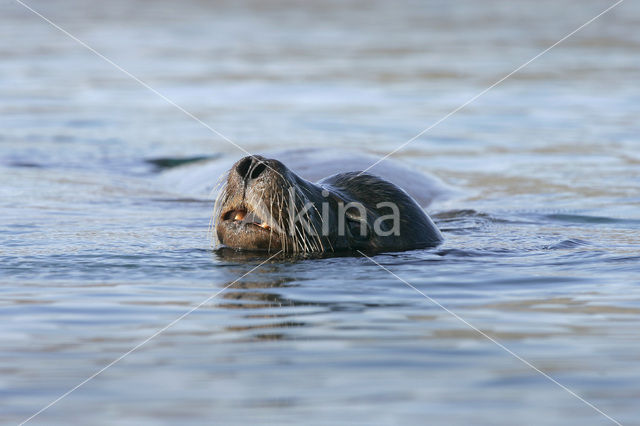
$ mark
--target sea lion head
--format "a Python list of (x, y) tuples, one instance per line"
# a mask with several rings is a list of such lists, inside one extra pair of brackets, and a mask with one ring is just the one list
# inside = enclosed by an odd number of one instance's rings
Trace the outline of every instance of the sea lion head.
[(218, 243), (235, 249), (255, 251), (309, 253), (335, 252), (344, 250), (387, 251), (403, 250), (436, 246), (442, 241), (442, 236), (435, 225), (420, 206), (403, 190), (390, 182), (368, 173), (356, 172), (340, 173), (313, 183), (301, 178), (278, 160), (253, 155), (242, 158), (232, 166), (221, 189), (214, 208), (215, 233)]

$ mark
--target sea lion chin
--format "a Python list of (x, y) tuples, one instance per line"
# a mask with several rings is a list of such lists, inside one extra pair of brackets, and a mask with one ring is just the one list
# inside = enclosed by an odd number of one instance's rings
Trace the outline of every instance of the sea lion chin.
[(231, 167), (217, 199), (214, 209), (216, 243), (238, 250), (301, 253), (321, 253), (353, 250), (374, 251), (397, 251), (437, 246), (442, 242), (442, 235), (433, 222), (415, 200), (399, 187), (377, 176), (360, 172), (346, 172), (327, 177), (315, 183), (302, 179), (278, 160), (253, 155), (242, 158)]

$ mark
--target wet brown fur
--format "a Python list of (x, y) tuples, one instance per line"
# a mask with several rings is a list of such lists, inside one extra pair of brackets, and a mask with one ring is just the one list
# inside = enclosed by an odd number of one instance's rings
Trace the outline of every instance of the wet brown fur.
[[(404, 191), (392, 183), (371, 174), (356, 172), (340, 173), (312, 183), (301, 178), (279, 161), (255, 155), (241, 159), (230, 168), (215, 204), (213, 218), (217, 243), (236, 249), (273, 252), (281, 250), (293, 253), (310, 253), (333, 252), (345, 250), (403, 250), (435, 246), (443, 240), (437, 228), (421, 207)], [(376, 219), (390, 213), (388, 207), (376, 208), (379, 202), (394, 202), (399, 208), (399, 235), (378, 235), (373, 229)], [(235, 221), (229, 216), (235, 211), (245, 211), (263, 220), (262, 226)], [(361, 203), (367, 216), (363, 218), (357, 209), (348, 209), (346, 217), (339, 217), (341, 203), (345, 204), (350, 202)], [(337, 232), (343, 220), (348, 224), (346, 232)], [(390, 230), (389, 224), (381, 221), (379, 226), (385, 231)], [(291, 221), (292, 212), (294, 217), (301, 217), (303, 221)], [(364, 236), (360, 232), (361, 227), (367, 231)], [(293, 204), (291, 196), (289, 191), (294, 191)]]

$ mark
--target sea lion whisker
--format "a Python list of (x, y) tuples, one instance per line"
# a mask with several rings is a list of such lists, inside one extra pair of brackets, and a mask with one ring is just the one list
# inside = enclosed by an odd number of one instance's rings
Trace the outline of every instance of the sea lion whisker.
[[(322, 241), (322, 236), (318, 232), (316, 227), (315, 224), (313, 224), (315, 236), (318, 243), (319, 243), (319, 247), (316, 248), (318, 248), (322, 251), (324, 251), (324, 245)], [(322, 216), (318, 210), (314, 202), (312, 205), (314, 210), (315, 210), (319, 217), (321, 222), (321, 227), (322, 225), (322, 220), (323, 220)]]
[[(309, 208), (304, 212), (306, 219), (306, 223), (310, 225), (313, 229), (313, 241), (310, 243), (314, 251), (323, 250), (324, 248), (321, 237), (315, 225), (315, 222), (312, 218), (309, 212)], [(321, 217), (318, 211), (316, 205), (310, 201), (307, 195), (300, 193), (301, 197), (304, 201), (304, 206), (310, 205), (316, 212), (321, 219)], [(308, 194), (310, 194), (309, 190), (305, 188), (302, 188), (302, 191), (304, 191)]]
[[(307, 205), (315, 209), (315, 204), (311, 202), (306, 194), (302, 194), (304, 203), (302, 208), (305, 208), (304, 213), (306, 219), (307, 229), (310, 225), (313, 229), (313, 233), (312, 238), (308, 238), (308, 242), (310, 247), (312, 251), (318, 251), (319, 248), (317, 243), (319, 236), (314, 222), (315, 222), (311, 216), (309, 208), (306, 208)], [(305, 232), (305, 236), (309, 236), (311, 229), (306, 230), (310, 232)]]
[[(211, 218), (209, 225), (208, 235), (208, 239), (212, 240), (212, 245), (215, 245), (218, 241), (217, 235), (214, 232), (219, 220), (221, 211), (225, 201), (228, 196), (228, 188), (227, 181), (223, 181), (223, 179), (226, 175), (228, 179), (228, 173), (224, 173), (218, 178), (218, 182), (217, 187), (219, 186), (218, 194), (215, 200)], [(211, 238), (211, 234), (213, 234), (213, 238)]]

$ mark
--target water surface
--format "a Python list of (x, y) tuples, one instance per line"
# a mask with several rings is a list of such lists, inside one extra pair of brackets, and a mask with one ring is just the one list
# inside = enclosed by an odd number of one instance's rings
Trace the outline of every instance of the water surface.
[[(447, 241), (437, 249), (378, 254), (375, 260), (623, 424), (638, 424), (640, 389), (640, 141), (640, 68), (640, 7), (629, 0), (406, 147), (395, 157), (460, 189), (460, 197), (429, 207)], [(261, 262), (265, 257), (211, 250), (207, 230), (213, 202), (191, 198), (159, 183), (160, 171), (148, 159), (237, 154), (237, 149), (13, 1), (0, 4), (0, 304), (0, 421), (17, 424)], [(272, 260), (37, 417), (29, 424), (311, 424), (608, 424), (612, 422), (362, 256)], [(277, 148), (314, 147), (364, 149), (384, 155), (612, 4), (597, 0), (561, 4), (549, 1), (431, 2), (225, 2), (113, 1), (107, 3), (33, 0), (33, 7), (252, 153)]]

